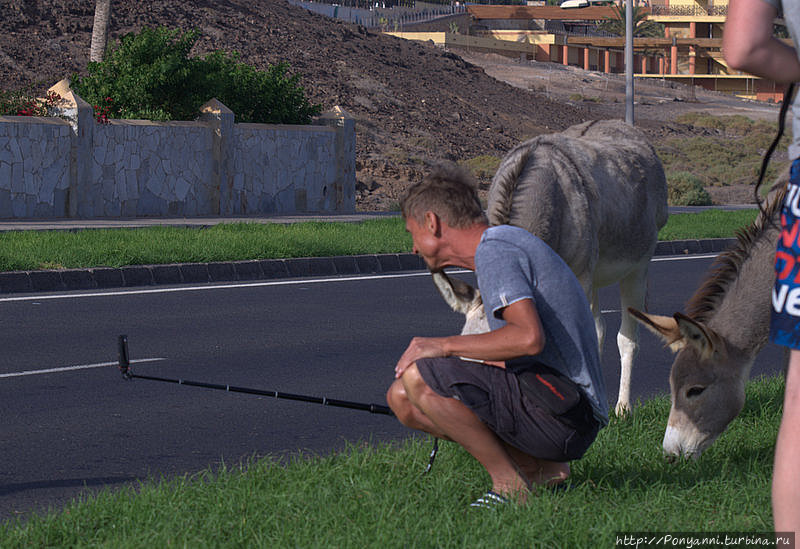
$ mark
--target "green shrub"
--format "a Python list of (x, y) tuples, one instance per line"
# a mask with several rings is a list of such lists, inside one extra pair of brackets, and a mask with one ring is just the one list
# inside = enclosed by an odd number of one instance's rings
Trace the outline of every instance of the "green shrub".
[(771, 121), (767, 121), (763, 120), (755, 121), (743, 115), (734, 115), (716, 116), (702, 112), (689, 112), (676, 117), (677, 122), (698, 127), (718, 130), (728, 136), (743, 136), (753, 132), (767, 136), (774, 136), (776, 131), (776, 124)]
[(682, 171), (680, 172), (671, 172), (667, 174), (668, 190), (668, 204), (675, 206), (688, 206), (711, 205), (711, 199), (709, 195), (705, 190), (700, 179), (689, 172)]
[(502, 159), (498, 157), (490, 155), (482, 155), (462, 161), (461, 164), (471, 172), (473, 176), (480, 180), (491, 180), (497, 170)]
[(189, 53), (199, 37), (197, 32), (160, 27), (156, 29), (145, 28), (138, 34), (133, 33), (125, 35), (111, 48), (102, 62), (89, 64), (87, 77), (73, 75), (71, 84), (76, 93), (95, 106), (96, 111), (103, 105), (112, 104), (110, 116), (129, 119), (138, 118), (157, 120), (190, 120), (196, 118), (200, 107), (214, 96), (234, 112), (238, 122), (283, 123), (304, 124), (321, 111), (319, 105), (310, 105), (299, 82), (299, 76), (287, 76), (288, 65), (283, 63), (271, 66), (264, 72), (239, 62), (237, 53), (213, 52), (202, 58), (190, 58)]
[(717, 117), (704, 112), (689, 112), (680, 115), (675, 119), (679, 123), (700, 127), (703, 127), (713, 129), (724, 129), (724, 124), (721, 117)]
[[(758, 176), (764, 154), (774, 138), (777, 130), (776, 122), (762, 120), (754, 121), (741, 115), (717, 116), (695, 112), (681, 115), (675, 120), (695, 127), (715, 130), (713, 134), (697, 135), (693, 137), (668, 138), (658, 141), (655, 145), (666, 172), (690, 172), (698, 176), (705, 187), (754, 184)], [(775, 152), (775, 156), (769, 166), (766, 175), (767, 180), (774, 180), (781, 168), (781, 159), (785, 157), (788, 144), (791, 140), (791, 132), (789, 127)]]
[[(752, 130), (756, 124), (754, 121), (742, 115), (733, 115), (725, 117), (725, 128), (726, 134), (744, 135)], [(774, 132), (774, 129), (770, 128), (769, 132)]]
[(204, 57), (205, 89), (213, 91), (213, 95), (234, 112), (239, 122), (251, 122), (297, 124), (308, 124), (311, 118), (320, 112), (320, 106), (309, 104), (300, 85), (298, 75), (287, 76), (288, 64), (284, 63), (272, 65), (265, 71), (260, 71), (239, 61), (238, 53), (227, 54), (222, 52), (214, 52)]

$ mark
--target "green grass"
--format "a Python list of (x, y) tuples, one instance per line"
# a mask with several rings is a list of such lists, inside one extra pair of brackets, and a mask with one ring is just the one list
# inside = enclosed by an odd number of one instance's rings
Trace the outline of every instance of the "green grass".
[(712, 209), (696, 213), (671, 215), (667, 223), (659, 233), (659, 241), (719, 238), (734, 237), (737, 231), (752, 224), (758, 214), (758, 209), (727, 211)]
[(246, 223), (223, 224), (201, 229), (193, 228), (157, 227), (138, 229), (119, 229), (85, 230), (73, 232), (53, 231), (27, 231), (0, 233), (0, 271), (46, 268), (76, 268), (102, 266), (117, 267), (124, 265), (171, 263), (178, 262), (200, 262), (299, 257), (319, 257), (373, 253), (397, 253), (411, 250), (411, 238), (405, 232), (402, 219), (391, 218), (357, 223), (328, 223), (312, 222), (287, 225)]
[[(225, 261), (237, 260), (411, 252), (411, 238), (405, 231), (402, 219), (397, 217), (353, 223), (241, 224), (224, 224), (202, 229), (192, 228), (160, 227), (137, 229), (114, 229), (69, 231), (24, 231), (0, 233), (0, 271), (97, 267), (101, 266), (116, 267), (127, 265)], [(752, 222), (756, 215), (756, 210), (730, 211), (709, 210), (701, 213), (673, 215), (659, 235), (661, 240), (730, 237), (740, 228)]]
[(286, 465), (270, 458), (191, 476), (143, 483), (135, 488), (108, 490), (50, 514), (0, 525), (0, 545), (4, 548), (53, 547), (194, 547), (353, 547), (532, 547), (555, 548), (612, 547), (615, 533), (623, 531), (767, 532), (772, 529), (770, 490), (773, 450), (782, 408), (783, 382), (781, 376), (748, 383), (746, 408), (719, 439), (699, 460), (667, 463), (660, 447), (670, 402), (665, 395), (637, 405), (630, 420), (613, 420), (582, 459), (573, 463), (570, 489), (565, 492), (540, 491), (524, 505), (512, 505), (494, 512), (469, 509), (468, 504), (489, 487), (489, 477), (475, 461), (455, 444), (444, 443), (431, 474), (421, 476), (431, 444), (425, 439), (411, 439), (391, 445), (355, 444), (342, 453), (319, 457), (298, 457)]

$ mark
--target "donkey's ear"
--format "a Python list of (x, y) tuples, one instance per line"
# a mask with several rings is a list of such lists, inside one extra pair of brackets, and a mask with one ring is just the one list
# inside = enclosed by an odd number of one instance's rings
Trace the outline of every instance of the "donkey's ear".
[(716, 334), (709, 328), (703, 324), (694, 320), (687, 316), (681, 313), (676, 313), (674, 317), (677, 323), (681, 333), (687, 345), (694, 347), (702, 358), (708, 358), (715, 352), (715, 344)]
[(442, 271), (436, 271), (431, 273), (435, 284), (441, 295), (451, 308), (457, 312), (465, 314), (481, 301), (478, 290), (466, 283), (456, 278), (450, 278)]
[(659, 336), (672, 351), (676, 352), (685, 346), (685, 341), (677, 322), (677, 318), (644, 313), (633, 308), (627, 308), (632, 317), (643, 325), (652, 332)]

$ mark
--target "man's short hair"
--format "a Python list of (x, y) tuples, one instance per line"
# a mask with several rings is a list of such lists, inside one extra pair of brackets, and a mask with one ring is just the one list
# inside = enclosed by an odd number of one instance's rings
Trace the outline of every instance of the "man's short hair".
[(404, 219), (412, 218), (419, 223), (423, 223), (425, 212), (432, 211), (448, 225), (455, 228), (465, 228), (487, 220), (477, 193), (477, 183), (465, 170), (453, 165), (438, 165), (419, 182), (412, 184), (400, 199), (400, 207)]

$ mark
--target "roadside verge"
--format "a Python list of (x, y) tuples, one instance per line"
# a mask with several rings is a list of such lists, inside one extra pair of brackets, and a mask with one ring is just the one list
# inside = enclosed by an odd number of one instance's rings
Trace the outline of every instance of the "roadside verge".
[[(0, 294), (89, 290), (143, 286), (231, 282), (310, 277), (374, 274), (420, 270), (425, 270), (425, 264), (419, 256), (411, 253), (377, 254), (349, 256), (254, 260), (223, 262), (128, 266), (118, 268), (106, 267), (79, 269), (18, 271), (0, 273)], [(654, 256), (681, 255), (722, 252), (735, 242), (735, 238), (669, 241), (658, 242)]]

